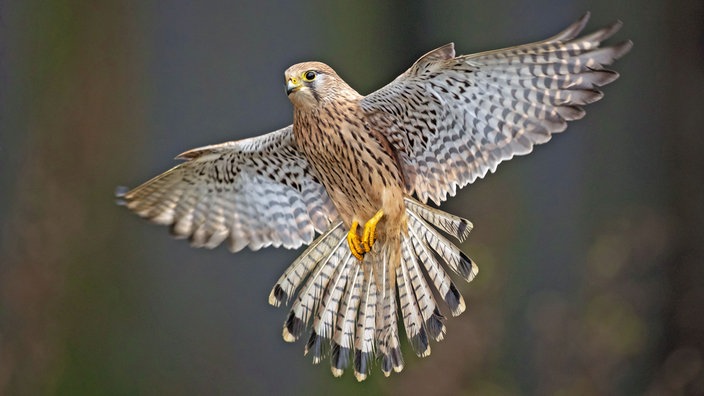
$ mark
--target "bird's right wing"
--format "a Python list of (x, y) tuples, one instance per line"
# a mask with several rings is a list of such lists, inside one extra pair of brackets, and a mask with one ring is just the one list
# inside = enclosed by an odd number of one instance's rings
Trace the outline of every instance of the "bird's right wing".
[(298, 150), (293, 139), (292, 126), (262, 136), (190, 150), (176, 157), (187, 161), (125, 193), (118, 193), (121, 203), (139, 215), (155, 223), (169, 225), (175, 237), (189, 237), (193, 246), (213, 248), (228, 239), (230, 251), (238, 251), (247, 246), (254, 251), (270, 245), (294, 248), (312, 242), (316, 232), (325, 232), (338, 215), (323, 186), (318, 182), (309, 163)]

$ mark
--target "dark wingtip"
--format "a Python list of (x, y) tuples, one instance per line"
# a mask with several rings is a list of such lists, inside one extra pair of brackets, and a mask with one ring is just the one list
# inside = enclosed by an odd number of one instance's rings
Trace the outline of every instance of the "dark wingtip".
[(633, 41), (629, 40), (627, 40), (613, 46), (614, 50), (614, 59), (618, 59), (620, 58), (631, 50), (633, 46)]
[(612, 23), (604, 28), (598, 31), (599, 37), (598, 41), (602, 41), (607, 39), (612, 36), (620, 30), (623, 26), (623, 22), (621, 20), (617, 20)]
[[(608, 39), (614, 35), (623, 27), (623, 24), (619, 19), (609, 25), (590, 34), (576, 39), (579, 41), (584, 41), (600, 43)], [(612, 47), (616, 54), (613, 58), (617, 59), (628, 51), (633, 43), (629, 40)], [(625, 47), (622, 52), (620, 47)]]
[(549, 39), (549, 41), (567, 41), (571, 40), (577, 36), (585, 27), (589, 20), (591, 15), (589, 11), (587, 11), (576, 21), (555, 36)]
[(577, 30), (575, 34), (576, 35), (577, 34), (584, 29), (589, 21), (591, 16), (591, 12), (590, 11), (586, 11), (573, 25)]

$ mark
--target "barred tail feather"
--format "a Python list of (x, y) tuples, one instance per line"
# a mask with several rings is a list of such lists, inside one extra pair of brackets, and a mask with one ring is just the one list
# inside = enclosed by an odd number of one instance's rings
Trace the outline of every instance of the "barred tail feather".
[(413, 261), (417, 260), (411, 246), (408, 238), (404, 237), (402, 241), (402, 257), (400, 267), (396, 273), (399, 296), (400, 307), (407, 336), (412, 347), (416, 354), (420, 357), (428, 356), (430, 353), (430, 349), (428, 337), (413, 286), (408, 265)]
[(313, 362), (317, 364), (330, 352), (331, 370), (334, 376), (341, 376), (352, 360), (355, 376), (359, 382), (367, 378), (377, 355), (384, 376), (403, 370), (404, 362), (400, 347), (398, 321), (402, 322), (413, 350), (420, 357), (428, 356), (431, 351), (429, 340), (441, 341), (446, 333), (445, 318), (440, 311), (430, 284), (436, 289), (455, 317), (465, 310), (465, 302), (446, 271), (445, 265), (470, 282), (477, 274), (477, 266), (433, 226), (461, 240), (465, 239), (473, 226), (470, 222), (407, 198), (406, 207), (408, 230), (397, 235), (379, 239), (361, 263), (352, 255), (346, 241), (346, 233), (341, 223), (337, 223), (315, 241), (282, 275), (269, 296), (269, 302), (276, 306), (289, 301), (291, 295), (299, 289), (283, 329), (284, 340), (291, 342), (297, 340), (308, 326), (312, 328), (304, 352), (313, 356)]
[(445, 322), (446, 318), (441, 314), (432, 290), (427, 281), (420, 267), (419, 260), (412, 246), (413, 242), (409, 242), (408, 246), (409, 252), (414, 259), (410, 261), (403, 262), (407, 267), (414, 293), (417, 300), (426, 331), (431, 338), (436, 341), (441, 341), (444, 337), (446, 331)]
[(362, 290), (363, 272), (360, 266), (356, 265), (352, 265), (350, 279), (343, 298), (341, 307), (339, 311), (332, 342), (331, 365), (332, 374), (336, 377), (341, 376), (349, 364), (350, 357), (350, 353), (354, 347), (354, 339), (357, 311), (358, 313)]
[(397, 237), (386, 240), (375, 246), (370, 255), (370, 261), (382, 265), (375, 265), (374, 269), (379, 269), (377, 277), (377, 285), (381, 291), (377, 305), (376, 320), (376, 330), (375, 334), (377, 349), (381, 356), (381, 368), (384, 375), (388, 377), (392, 370), (399, 373), (403, 368), (403, 361), (398, 334), (396, 297), (396, 274), (401, 258), (401, 248), (400, 239)]
[(311, 335), (304, 351), (305, 356), (311, 351), (313, 352), (313, 360), (314, 364), (318, 364), (326, 354), (335, 328), (340, 301), (345, 290), (349, 276), (351, 266), (355, 264), (351, 261), (356, 260), (349, 250), (339, 249), (343, 251), (343, 258), (334, 273), (330, 282), (326, 288), (323, 297), (317, 310), (317, 314), (313, 324)]
[(364, 283), (357, 322), (357, 326), (355, 338), (354, 373), (358, 381), (363, 381), (367, 377), (375, 349), (374, 338), (375, 316), (377, 301), (377, 290), (372, 267), (364, 267)]

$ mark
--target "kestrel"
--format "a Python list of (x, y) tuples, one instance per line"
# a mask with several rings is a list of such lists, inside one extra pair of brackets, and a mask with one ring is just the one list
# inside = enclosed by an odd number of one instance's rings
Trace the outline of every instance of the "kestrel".
[(568, 122), (585, 116), (582, 106), (603, 98), (598, 88), (617, 80), (618, 73), (603, 68), (630, 50), (631, 41), (600, 48), (600, 44), (620, 29), (620, 21), (591, 34), (577, 37), (588, 21), (588, 13), (564, 31), (544, 41), (470, 55), (456, 56), (452, 42), (428, 53), (388, 85), (366, 96), (359, 94), (326, 65), (317, 61), (297, 64), (285, 71), (287, 94), (294, 107), (293, 124), (262, 136), (194, 149), (177, 156), (185, 162), (128, 192), (118, 194), (123, 204), (141, 216), (159, 224), (168, 225), (175, 236), (189, 238), (193, 246), (213, 248), (225, 240), (234, 253), (248, 246), (252, 251), (268, 246), (291, 248), (310, 245), (281, 276), (268, 299), (276, 307), (296, 296), (283, 328), (284, 341), (296, 341), (311, 327), (305, 350), (318, 364), (329, 351), (333, 375), (340, 376), (352, 360), (356, 379), (364, 381), (376, 356), (385, 375), (403, 368), (397, 321), (402, 321), (412, 348), (418, 356), (430, 355), (430, 340), (442, 341), (447, 328), (435, 295), (439, 296), (454, 317), (465, 311), (465, 302), (447, 272), (447, 267), (468, 282), (478, 274), (478, 267), (438, 230), (464, 241), (473, 225), (467, 220), (430, 207), (427, 202), (441, 203), (462, 187), (494, 171), (500, 162), (531, 152), (534, 145), (547, 142), (553, 133), (564, 131)]

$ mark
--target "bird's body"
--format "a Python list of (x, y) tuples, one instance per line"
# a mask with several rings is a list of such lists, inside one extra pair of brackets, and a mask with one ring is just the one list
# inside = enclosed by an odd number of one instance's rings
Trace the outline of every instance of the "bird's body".
[(559, 34), (543, 41), (485, 53), (456, 56), (452, 43), (427, 53), (391, 83), (370, 95), (361, 96), (324, 63), (310, 62), (297, 64), (286, 70), (287, 91), (293, 106), (293, 125), (262, 136), (188, 151), (180, 156), (186, 162), (120, 196), (128, 208), (157, 223), (169, 225), (176, 236), (188, 237), (194, 246), (214, 247), (226, 240), (234, 252), (248, 246), (254, 250), (270, 245), (291, 248), (311, 244), (280, 278), (268, 298), (277, 307), (296, 295), (282, 332), (285, 341), (297, 341), (309, 326), (312, 330), (305, 350), (319, 363), (329, 350), (333, 375), (339, 376), (352, 360), (357, 380), (365, 379), (375, 355), (381, 355), (381, 368), (385, 375), (403, 368), (397, 321), (402, 321), (412, 348), (419, 357), (431, 354), (429, 340), (441, 341), (445, 333), (444, 319), (435, 296), (440, 296), (454, 317), (464, 311), (465, 303), (445, 268), (470, 281), (477, 275), (478, 267), (437, 229), (463, 241), (473, 226), (469, 221), (425, 205), (429, 199), (438, 204), (464, 186), (494, 170), (500, 162), (528, 152), (585, 114), (582, 107), (603, 97), (597, 88), (615, 80), (619, 74), (602, 68), (630, 50), (630, 41), (606, 48), (599, 45), (619, 29), (619, 23), (578, 38), (588, 14)]
[(293, 135), (297, 147), (310, 163), (321, 183), (325, 188), (346, 227), (350, 228), (355, 220), (361, 224), (375, 215), (382, 208), (384, 216), (376, 230), (379, 238), (385, 238), (386, 234), (395, 235), (405, 229), (404, 185), (402, 172), (392, 147), (383, 135), (371, 125), (366, 115), (359, 111), (362, 96), (340, 79), (330, 67), (318, 62), (306, 62), (291, 67), (285, 74), (298, 75), (315, 69), (318, 79), (325, 78), (334, 94), (325, 92), (325, 96), (316, 92), (317, 96), (298, 98), (306, 92), (297, 92), (290, 95), (294, 105), (293, 124)]

